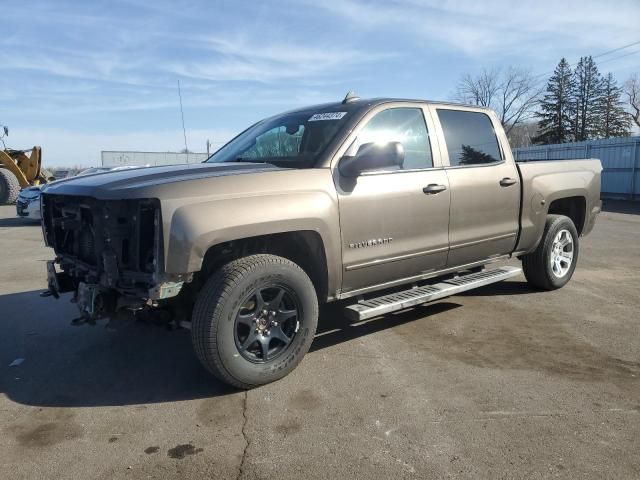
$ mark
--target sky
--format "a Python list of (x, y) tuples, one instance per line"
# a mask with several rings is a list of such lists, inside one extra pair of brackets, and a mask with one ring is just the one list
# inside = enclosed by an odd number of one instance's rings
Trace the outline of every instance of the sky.
[[(461, 74), (512, 66), (529, 69), (543, 80), (563, 55), (572, 65), (583, 55), (598, 55), (640, 40), (640, 0), (465, 1), (461, 0), (334, 0), (222, 1), (150, 0), (70, 1), (4, 0), (0, 3), (3, 33), (0, 37), (0, 124), (10, 126), (7, 146), (19, 149), (41, 144), (46, 166), (98, 165), (101, 150), (180, 151), (184, 146), (177, 85), (180, 81), (188, 148), (203, 153), (207, 139), (217, 146), (259, 119), (292, 108), (342, 99), (350, 89), (362, 97), (385, 96), (449, 100)], [(602, 73), (612, 72), (620, 83), (640, 69), (640, 44), (596, 58)]]

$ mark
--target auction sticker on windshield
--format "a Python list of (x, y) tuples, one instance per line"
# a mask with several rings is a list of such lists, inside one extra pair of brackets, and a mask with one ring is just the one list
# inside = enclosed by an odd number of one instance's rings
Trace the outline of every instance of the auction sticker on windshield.
[(333, 120), (339, 120), (343, 118), (348, 112), (328, 112), (326, 113), (321, 113), (315, 114), (310, 117), (308, 121), (312, 121)]

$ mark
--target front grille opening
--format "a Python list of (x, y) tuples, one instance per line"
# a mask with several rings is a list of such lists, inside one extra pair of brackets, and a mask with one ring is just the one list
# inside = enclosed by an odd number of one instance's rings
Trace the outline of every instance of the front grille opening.
[(152, 274), (156, 272), (159, 262), (156, 258), (159, 254), (158, 249), (161, 242), (159, 224), (160, 213), (158, 200), (145, 199), (133, 200), (112, 200), (104, 201), (89, 197), (59, 195), (43, 193), (43, 202), (46, 206), (43, 210), (43, 218), (50, 244), (61, 258), (61, 264), (78, 277), (91, 278), (94, 282), (104, 271), (108, 262), (111, 275), (117, 275), (121, 278), (117, 281), (129, 284), (142, 281), (147, 277), (135, 275), (141, 273)]
[(82, 260), (90, 265), (94, 266), (97, 264), (96, 251), (96, 237), (93, 225), (93, 216), (91, 210), (88, 208), (80, 208), (80, 228), (76, 231), (77, 245), (77, 256)]
[(97, 262), (96, 260), (95, 241), (95, 235), (92, 227), (84, 222), (78, 234), (78, 257), (87, 264), (95, 266)]
[(142, 206), (140, 210), (140, 220), (139, 253), (139, 267), (141, 271), (152, 273), (155, 269), (154, 263), (155, 257), (154, 253), (155, 247), (155, 234), (156, 228), (155, 224), (156, 218), (156, 209), (152, 206)]
[(129, 239), (123, 239), (122, 242), (122, 256), (121, 261), (124, 266), (128, 266), (130, 261), (130, 244)]

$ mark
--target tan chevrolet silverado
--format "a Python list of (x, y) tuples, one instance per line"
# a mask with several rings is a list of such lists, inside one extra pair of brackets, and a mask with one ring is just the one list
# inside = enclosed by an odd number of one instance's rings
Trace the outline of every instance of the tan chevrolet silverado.
[[(203, 365), (220, 380), (244, 389), (277, 380), (294, 369), (309, 349), (317, 327), (319, 303), (344, 300), (346, 317), (358, 321), (428, 302), (517, 275), (522, 271), (533, 288), (550, 290), (562, 287), (571, 277), (578, 261), (579, 237), (590, 233), (600, 209), (600, 160), (515, 162), (502, 126), (494, 112), (484, 108), (417, 100), (384, 99), (364, 100), (347, 96), (344, 101), (299, 109), (262, 120), (235, 137), (202, 164), (163, 166), (90, 175), (50, 186), (42, 196), (43, 230), (46, 244), (55, 250), (55, 259), (47, 264), (50, 296), (70, 291), (82, 314), (77, 322), (89, 322), (125, 311), (160, 312), (191, 330), (194, 348)], [(486, 265), (514, 257), (521, 258), (522, 268)]]

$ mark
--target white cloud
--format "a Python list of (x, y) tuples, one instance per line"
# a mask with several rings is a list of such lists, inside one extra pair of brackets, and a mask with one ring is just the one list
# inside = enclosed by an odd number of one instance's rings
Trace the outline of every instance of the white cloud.
[(331, 77), (338, 70), (348, 70), (355, 66), (377, 61), (394, 56), (385, 52), (367, 52), (338, 45), (308, 45), (292, 39), (286, 42), (280, 40), (266, 42), (245, 34), (240, 33), (230, 36), (196, 36), (187, 40), (192, 46), (196, 41), (205, 53), (189, 61), (173, 62), (164, 67), (166, 71), (187, 77), (212, 81), (247, 81), (267, 84), (286, 79), (294, 79), (300, 82), (314, 84), (321, 78)]
[[(327, 77), (339, 69), (344, 69), (391, 57), (389, 53), (357, 50), (336, 40), (322, 41), (304, 36), (261, 31), (243, 25), (224, 30), (216, 29), (216, 34), (197, 28), (176, 32), (168, 28), (176, 6), (160, 5), (151, 6), (149, 11), (163, 15), (157, 18), (152, 15), (146, 18), (146, 25), (142, 28), (124, 16), (117, 21), (107, 15), (102, 23), (97, 23), (94, 15), (73, 14), (50, 11), (45, 4), (42, 9), (60, 22), (55, 42), (51, 43), (27, 36), (7, 35), (2, 41), (6, 48), (0, 50), (0, 63), (6, 71), (31, 71), (50, 76), (109, 83), (128, 86), (158, 88), (174, 82), (176, 75), (203, 81), (269, 83), (284, 79), (292, 79), (313, 84), (318, 76)], [(180, 15), (196, 20), (183, 10)], [(28, 20), (20, 16), (14, 16), (15, 21)], [(43, 21), (39, 16), (35, 24)], [(182, 53), (176, 56), (175, 48)], [(91, 36), (83, 41), (85, 35)]]
[[(326, 93), (348, 73), (351, 80), (358, 80), (358, 67), (388, 58), (390, 54), (378, 51), (370, 52), (352, 48), (337, 41), (322, 42), (315, 39), (301, 39), (273, 33), (257, 35), (251, 28), (239, 27), (231, 34), (211, 34), (198, 29), (158, 34), (164, 30), (127, 28), (120, 32), (111, 18), (106, 18), (104, 24), (96, 24), (93, 16), (77, 16), (56, 13), (56, 17), (63, 25), (63, 31), (78, 36), (88, 28), (95, 29), (89, 42), (71, 42), (64, 37), (48, 44), (41, 38), (11, 35), (2, 41), (8, 46), (0, 51), (0, 63), (6, 73), (31, 79), (23, 83), (13, 82), (8, 74), (0, 82), (0, 99), (9, 113), (13, 109), (26, 113), (55, 114), (63, 110), (68, 114), (172, 109), (176, 107), (176, 79), (181, 77), (185, 107), (210, 107), (238, 104), (238, 100), (250, 98), (254, 105), (283, 104), (283, 99), (302, 98), (304, 103), (314, 102), (316, 98), (326, 99)], [(175, 45), (183, 54), (178, 54), (171, 48)]]
[(574, 49), (583, 49), (585, 54), (594, 54), (638, 39), (638, 19), (640, 15), (640, 3), (636, 0), (618, 0), (615, 5), (597, 0), (573, 0), (569, 1), (543, 0), (533, 1), (493, 0), (479, 2), (475, 0), (393, 0), (383, 3), (360, 0), (326, 0), (322, 2), (308, 2), (348, 21), (351, 25), (361, 29), (376, 30), (384, 27), (388, 35), (395, 31), (397, 35), (409, 34), (431, 42), (424, 45), (425, 49), (451, 48), (471, 56), (490, 57), (503, 57), (507, 54), (521, 53), (530, 56), (537, 56), (566, 51), (567, 47)]

